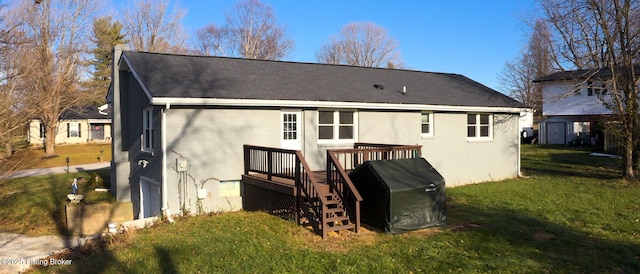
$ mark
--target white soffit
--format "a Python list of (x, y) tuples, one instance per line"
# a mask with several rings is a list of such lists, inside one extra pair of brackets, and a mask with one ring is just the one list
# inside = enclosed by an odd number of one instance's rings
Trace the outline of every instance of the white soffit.
[(313, 101), (295, 100), (276, 100), (254, 99), (231, 99), (209, 98), (183, 98), (157, 97), (152, 99), (152, 105), (182, 105), (205, 106), (224, 106), (247, 107), (279, 107), (302, 108), (345, 108), (368, 109), (393, 110), (414, 110), (451, 111), (474, 112), (496, 112), (519, 113), (527, 109), (525, 108), (493, 107), (467, 106), (427, 105), (423, 104), (404, 104), (382, 103), (352, 102)]

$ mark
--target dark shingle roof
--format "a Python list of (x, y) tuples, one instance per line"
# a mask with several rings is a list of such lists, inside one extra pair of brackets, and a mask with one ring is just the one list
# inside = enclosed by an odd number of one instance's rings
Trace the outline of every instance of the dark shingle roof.
[(559, 81), (564, 80), (569, 80), (594, 78), (605, 77), (607, 73), (610, 77), (610, 71), (604, 70), (599, 71), (594, 69), (581, 69), (579, 70), (561, 71), (557, 72), (538, 78), (534, 79), (533, 82)]
[[(559, 81), (566, 80), (576, 80), (599, 79), (608, 79), (612, 77), (612, 72), (610, 66), (605, 68), (595, 69), (584, 69), (561, 71), (557, 72), (538, 78), (534, 79), (533, 82)], [(640, 74), (640, 65), (636, 65), (633, 67), (636, 75)], [(625, 74), (625, 69), (618, 72)], [(626, 67), (620, 67), (622, 69)]]
[[(459, 74), (453, 74), (335, 65), (256, 60), (220, 57), (191, 56), (136, 52), (126, 51), (124, 55), (152, 97), (181, 98), (257, 99), (274, 100), (294, 100), (410, 104), (422, 104), (456, 106), (506, 107), (524, 108), (525, 106), (507, 96)], [(403, 86), (406, 86), (406, 93), (402, 94)], [(373, 86), (382, 85), (382, 89)]]
[(81, 107), (74, 107), (63, 112), (59, 119), (70, 120), (93, 119), (110, 119), (111, 116), (100, 113), (98, 106), (85, 106)]

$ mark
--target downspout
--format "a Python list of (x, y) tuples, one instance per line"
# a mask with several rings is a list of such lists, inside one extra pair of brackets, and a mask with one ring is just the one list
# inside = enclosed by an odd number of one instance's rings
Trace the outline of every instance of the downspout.
[(522, 173), (521, 172), (521, 142), (521, 132), (522, 128), (520, 116), (521, 114), (520, 112), (518, 116), (518, 121), (516, 131), (517, 139), (516, 137), (517, 143), (517, 162), (516, 166), (517, 170), (517, 176), (519, 177), (523, 177)]
[(164, 215), (170, 222), (174, 222), (170, 215), (171, 215), (170, 210), (168, 204), (168, 199), (167, 194), (168, 190), (167, 185), (167, 136), (166, 117), (166, 113), (170, 108), (170, 103), (165, 103), (165, 108), (161, 109), (161, 134), (162, 166), (162, 198), (161, 196), (162, 210)]

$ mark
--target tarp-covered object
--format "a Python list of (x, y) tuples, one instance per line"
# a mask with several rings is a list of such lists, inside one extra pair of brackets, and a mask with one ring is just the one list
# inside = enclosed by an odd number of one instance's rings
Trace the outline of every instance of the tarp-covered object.
[(423, 158), (373, 161), (365, 162), (350, 173), (350, 177), (363, 199), (361, 203), (361, 220), (365, 223), (384, 230), (388, 233), (394, 234), (431, 227), (441, 227), (446, 225), (446, 207), (445, 184), (444, 178)]

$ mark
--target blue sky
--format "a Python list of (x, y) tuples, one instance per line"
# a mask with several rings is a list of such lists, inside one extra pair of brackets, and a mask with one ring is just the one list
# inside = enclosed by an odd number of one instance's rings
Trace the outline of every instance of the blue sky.
[[(315, 52), (333, 35), (337, 34), (342, 26), (352, 22), (372, 22), (387, 29), (390, 36), (398, 41), (399, 49), (405, 64), (409, 69), (434, 72), (459, 73), (498, 91), (502, 91), (498, 81), (498, 74), (503, 70), (505, 62), (510, 61), (517, 57), (526, 39), (527, 28), (523, 20), (531, 17), (535, 6), (533, 0), (445, 0), (392, 1), (372, 0), (365, 1), (353, 0), (322, 0), (297, 1), (291, 0), (261, 0), (273, 8), (280, 23), (286, 27), (289, 35), (295, 42), (295, 50), (285, 59), (290, 61), (315, 62)], [(230, 10), (236, 1), (230, 0), (183, 0), (174, 2), (187, 11), (184, 25), (190, 34), (209, 23), (224, 24), (224, 10)]]

